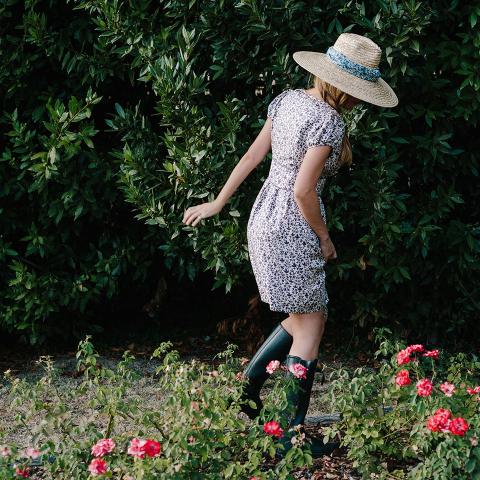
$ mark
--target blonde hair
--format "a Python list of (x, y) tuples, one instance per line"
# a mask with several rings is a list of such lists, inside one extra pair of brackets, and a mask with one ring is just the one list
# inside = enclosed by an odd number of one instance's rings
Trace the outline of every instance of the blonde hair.
[[(344, 105), (347, 101), (350, 95), (346, 93), (318, 77), (313, 74), (313, 84), (310, 88), (315, 87), (319, 92), (323, 100), (329, 104), (340, 113)], [(339, 156), (339, 163), (343, 165), (344, 164), (348, 166), (352, 164), (352, 153), (351, 144), (349, 139), (347, 129), (345, 132), (342, 142), (341, 150)]]

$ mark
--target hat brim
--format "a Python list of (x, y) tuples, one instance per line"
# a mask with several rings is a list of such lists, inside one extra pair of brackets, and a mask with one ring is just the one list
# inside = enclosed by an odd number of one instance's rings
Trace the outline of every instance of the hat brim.
[(378, 106), (385, 107), (393, 107), (398, 105), (398, 99), (392, 88), (381, 77), (374, 81), (370, 81), (362, 79), (346, 71), (333, 63), (325, 53), (309, 51), (298, 51), (293, 53), (293, 58), (296, 63), (306, 70), (343, 91), (359, 99)]

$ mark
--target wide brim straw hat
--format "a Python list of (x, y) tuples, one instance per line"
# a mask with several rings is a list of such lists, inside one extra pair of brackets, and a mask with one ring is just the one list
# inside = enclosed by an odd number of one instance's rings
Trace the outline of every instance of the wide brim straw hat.
[(293, 53), (293, 60), (307, 71), (315, 75), (346, 93), (363, 101), (382, 107), (395, 107), (398, 103), (398, 99), (394, 91), (382, 77), (378, 68), (381, 57), (381, 49), (377, 44), (367, 37), (352, 33), (341, 33), (333, 46), (329, 47), (326, 53), (311, 51), (297, 51)]

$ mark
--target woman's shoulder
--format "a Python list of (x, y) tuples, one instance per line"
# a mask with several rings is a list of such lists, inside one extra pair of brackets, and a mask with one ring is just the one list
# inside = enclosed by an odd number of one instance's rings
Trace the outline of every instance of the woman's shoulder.
[(346, 127), (345, 121), (340, 113), (328, 104), (329, 103), (324, 102), (324, 104), (319, 106), (319, 108), (315, 110), (314, 114), (309, 117), (309, 122), (313, 124), (322, 125), (329, 124), (330, 127), (342, 135)]
[(325, 107), (320, 107), (311, 115), (309, 115), (306, 126), (307, 146), (324, 145), (328, 145), (333, 146), (337, 145), (342, 141), (345, 131), (345, 122), (335, 109), (329, 109)]
[(272, 99), (268, 105), (267, 111), (267, 115), (272, 118), (274, 117), (279, 106), (283, 99), (291, 92), (292, 92), (292, 89), (288, 88), (281, 92)]
[(271, 102), (276, 103), (280, 102), (281, 100), (292, 92), (293, 92), (293, 89), (289, 88), (286, 88), (274, 97), (273, 98)]

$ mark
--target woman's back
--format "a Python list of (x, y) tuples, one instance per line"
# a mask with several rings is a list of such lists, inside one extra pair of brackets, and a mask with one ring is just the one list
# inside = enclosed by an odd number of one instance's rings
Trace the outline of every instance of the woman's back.
[(293, 187), (296, 175), (308, 148), (318, 145), (332, 145), (332, 151), (325, 165), (318, 183), (320, 193), (325, 182), (325, 178), (336, 174), (340, 166), (338, 162), (345, 126), (343, 119), (337, 111), (326, 102), (311, 95), (302, 89), (287, 89), (274, 98), (269, 105), (267, 114), (272, 120), (271, 142), (272, 146), (272, 162), (268, 178), (276, 185), (286, 188)]

